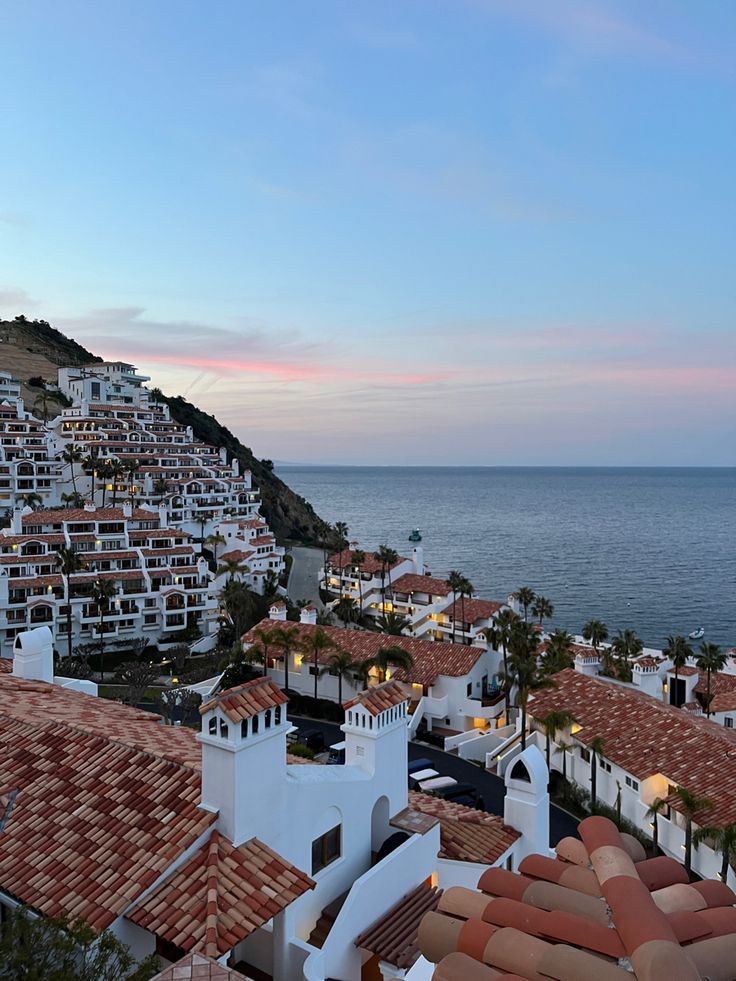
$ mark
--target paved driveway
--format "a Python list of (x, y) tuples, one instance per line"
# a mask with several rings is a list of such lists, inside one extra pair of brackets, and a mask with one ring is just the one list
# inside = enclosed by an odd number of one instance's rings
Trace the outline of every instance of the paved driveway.
[[(427, 745), (409, 742), (409, 759), (426, 758), (432, 760), (435, 769), (440, 773), (475, 786), (483, 798), (486, 811), (502, 816), (505, 791), (503, 779), (482, 769), (474, 764)], [(561, 809), (552, 804), (550, 811), (550, 845), (554, 846), (561, 838), (572, 835), (576, 837), (578, 821)], [(344, 740), (344, 735), (336, 724), (292, 718), (292, 722), (302, 731), (309, 729), (322, 731), (327, 746)]]
[(290, 573), (287, 589), (288, 594), (292, 602), (301, 599), (313, 602), (320, 610), (323, 605), (319, 599), (318, 578), (318, 573), (323, 563), (323, 553), (321, 549), (298, 546), (294, 546), (291, 551), (293, 562)]

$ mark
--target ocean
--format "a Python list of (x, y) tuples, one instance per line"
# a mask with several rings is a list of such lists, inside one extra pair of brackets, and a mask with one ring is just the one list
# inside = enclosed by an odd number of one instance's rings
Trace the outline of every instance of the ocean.
[(706, 629), (705, 639), (729, 648), (736, 645), (736, 468), (440, 468), (279, 466), (276, 472), (330, 522), (345, 521), (364, 550), (387, 544), (410, 555), (409, 533), (415, 526), (421, 529), (425, 563), (434, 575), (445, 576), (450, 569), (458, 569), (471, 580), (479, 597), (500, 599), (524, 584), (550, 599), (555, 609), (551, 623), (577, 634), (589, 618), (603, 619), (610, 631), (633, 628), (647, 646), (661, 646), (668, 634), (686, 634), (701, 625)]

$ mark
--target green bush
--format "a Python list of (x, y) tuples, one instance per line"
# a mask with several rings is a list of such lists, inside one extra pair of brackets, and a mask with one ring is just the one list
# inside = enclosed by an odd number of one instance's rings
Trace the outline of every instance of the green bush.
[(302, 744), (297, 743), (288, 748), (288, 752), (292, 755), (310, 760), (314, 759), (315, 754), (310, 748)]

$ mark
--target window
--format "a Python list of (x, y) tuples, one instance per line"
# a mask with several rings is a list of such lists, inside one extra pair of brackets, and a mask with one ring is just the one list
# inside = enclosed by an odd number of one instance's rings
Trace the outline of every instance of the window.
[(599, 762), (600, 768), (603, 771), (607, 773), (611, 773), (611, 764), (605, 760), (601, 759)]
[(733, 728), (733, 721), (734, 723), (733, 717), (725, 717), (724, 719), (725, 727), (729, 728)]
[(466, 693), (467, 697), (471, 697), (472, 695), (472, 682), (467, 683)]
[(580, 756), (583, 761), (590, 764), (591, 756), (590, 751), (584, 747), (580, 747)]
[(341, 825), (338, 825), (316, 839), (312, 842), (312, 875), (320, 871), (340, 857), (341, 845)]
[(208, 731), (210, 735), (216, 735), (217, 731), (217, 719), (213, 716), (209, 721)]
[(635, 791), (639, 791), (639, 782), (631, 777), (627, 775), (625, 779), (626, 786), (630, 788)]

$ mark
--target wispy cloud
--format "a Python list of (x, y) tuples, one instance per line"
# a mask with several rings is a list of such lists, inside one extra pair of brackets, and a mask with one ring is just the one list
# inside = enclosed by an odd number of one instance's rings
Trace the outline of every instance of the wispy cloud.
[(23, 313), (25, 309), (38, 307), (38, 301), (31, 297), (27, 291), (18, 287), (7, 287), (0, 289), (0, 309), (8, 310), (10, 309), (17, 314)]

